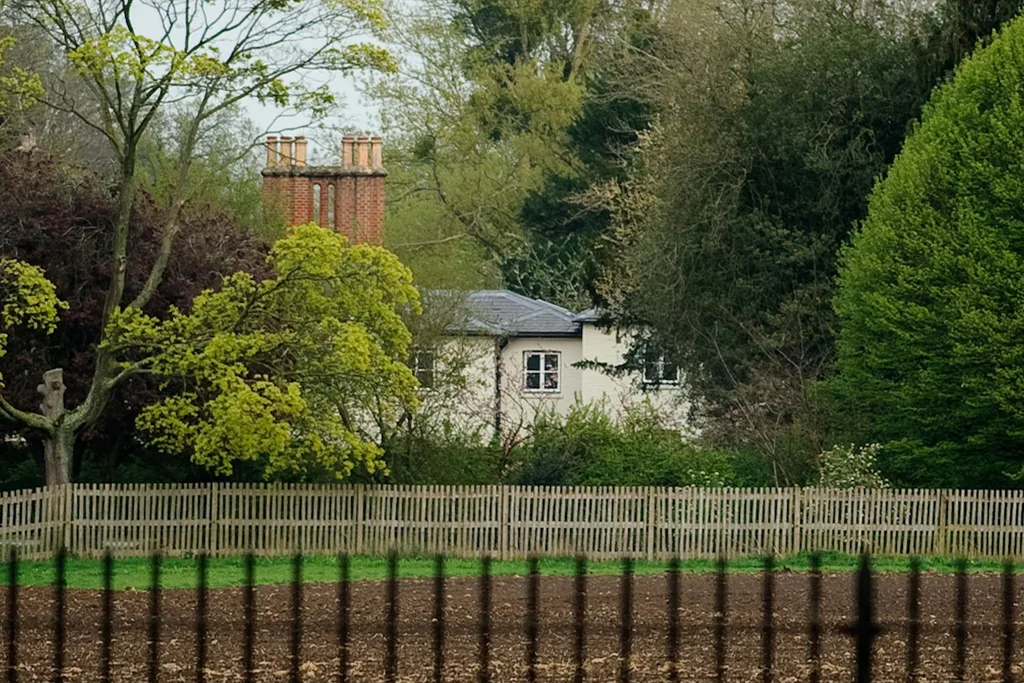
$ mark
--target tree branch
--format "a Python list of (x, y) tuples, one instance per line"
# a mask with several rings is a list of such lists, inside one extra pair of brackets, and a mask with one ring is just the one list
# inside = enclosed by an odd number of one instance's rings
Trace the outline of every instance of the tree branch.
[(40, 414), (26, 412), (18, 409), (13, 406), (0, 394), (0, 417), (9, 422), (16, 425), (21, 425), (32, 428), (41, 430), (47, 433), (52, 433), (53, 427), (52, 423), (44, 416)]

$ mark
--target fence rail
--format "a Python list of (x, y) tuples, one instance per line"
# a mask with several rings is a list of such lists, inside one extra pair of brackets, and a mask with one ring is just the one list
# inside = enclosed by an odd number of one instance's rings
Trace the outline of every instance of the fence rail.
[(171, 556), (207, 552), (214, 555), (286, 555), (300, 549), (307, 554), (345, 553), (382, 555), (392, 550), (406, 554), (512, 558), (585, 554), (593, 559), (628, 557), (655, 559), (785, 555), (811, 551), (835, 551), (854, 554), (865, 548), (876, 554), (902, 556), (935, 554), (1024, 560), (1024, 491), (885, 490), (578, 487), (289, 485), (210, 484), (202, 485), (73, 485), (0, 493), (0, 549), (16, 546), (25, 558), (49, 557), (62, 546), (75, 555), (95, 557), (110, 549), (115, 556), (141, 556), (157, 550)]

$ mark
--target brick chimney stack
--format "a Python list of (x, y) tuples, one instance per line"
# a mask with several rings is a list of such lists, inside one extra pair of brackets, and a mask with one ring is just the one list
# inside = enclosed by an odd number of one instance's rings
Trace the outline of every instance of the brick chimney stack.
[(268, 136), (266, 142), (266, 167), (262, 170), (264, 203), (282, 212), (289, 227), (312, 221), (346, 235), (352, 243), (383, 244), (383, 233), (385, 178), (387, 174), (382, 162), (382, 138), (378, 136), (344, 136), (342, 140), (342, 157), (340, 166), (307, 166), (307, 141), (304, 137)]

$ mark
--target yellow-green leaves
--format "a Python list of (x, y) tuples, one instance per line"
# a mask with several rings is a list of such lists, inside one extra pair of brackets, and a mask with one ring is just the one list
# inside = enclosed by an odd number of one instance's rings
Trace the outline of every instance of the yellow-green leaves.
[(56, 297), (55, 287), (45, 276), (42, 270), (29, 264), (11, 259), (0, 259), (0, 325), (6, 328), (19, 325), (52, 332), (57, 322), (59, 311), (67, 308), (67, 304)]
[(230, 474), (236, 462), (256, 462), (266, 477), (326, 475), (344, 479), (357, 465), (371, 472), (381, 467), (374, 427), (382, 419), (392, 420), (416, 404), (416, 381), (404, 362), (411, 339), (400, 313), (419, 310), (419, 300), (409, 272), (390, 251), (365, 245), (350, 247), (339, 234), (307, 224), (276, 244), (269, 257), (277, 276), (259, 283), (244, 273), (226, 277), (220, 289), (199, 295), (188, 312), (174, 310), (162, 321), (135, 311), (118, 312), (109, 328), (107, 346), (127, 368), (142, 367), (163, 379), (164, 399), (142, 411), (138, 424), (154, 445), (171, 454), (186, 453), (196, 462), (219, 474)]
[(175, 70), (181, 68), (184, 56), (166, 44), (132, 32), (122, 25), (115, 25), (109, 31), (92, 36), (75, 49), (69, 51), (68, 56), (72, 64), (82, 73), (102, 78), (118, 78), (131, 77), (137, 80), (143, 80), (152, 68), (164, 68)]
[(20, 67), (5, 65), (4, 60), (4, 54), (16, 43), (12, 37), (0, 37), (0, 116), (6, 111), (31, 106), (43, 92), (42, 84), (38, 75), (29, 73)]
[(347, 11), (362, 17), (372, 26), (378, 30), (382, 30), (386, 28), (388, 24), (384, 9), (384, 4), (379, 0), (325, 0), (325, 4), (334, 8)]
[(335, 50), (331, 56), (341, 64), (345, 64), (349, 68), (371, 68), (391, 73), (397, 72), (397, 62), (390, 52), (380, 46), (363, 43), (345, 45)]
[(381, 0), (225, 0), (214, 7), (202, 2), (182, 5), (171, 0), (157, 0), (144, 8), (125, 0), (104, 3), (93, 0), (26, 0), (15, 10), (28, 22), (39, 23), (54, 40), (89, 87), (88, 92), (96, 101), (72, 104), (76, 114), (107, 137), (118, 153), (133, 154), (161, 113), (177, 110), (189, 114), (192, 122), (182, 144), (186, 155), (201, 156), (203, 152), (191, 148), (207, 135), (210, 119), (251, 99), (321, 120), (335, 108), (335, 97), (324, 84), (331, 80), (330, 74), (361, 69), (395, 71), (395, 60), (376, 42), (387, 24)]
[[(581, 168), (570, 147), (569, 129), (582, 112), (585, 84), (570, 73), (562, 51), (554, 45), (541, 47), (548, 36), (556, 37), (562, 49), (574, 42), (559, 27), (565, 3), (555, 8), (499, 2), (490, 7), (506, 19), (479, 32), (467, 30), (468, 6), (429, 3), (414, 15), (395, 12), (392, 38), (403, 63), (397, 74), (372, 80), (366, 92), (380, 104), (386, 130), (401, 151), (393, 157), (391, 181), (416, 191), (399, 193), (403, 199), (389, 204), (389, 238), (406, 263), (410, 263), (422, 285), (425, 277), (431, 287), (448, 288), (455, 284), (485, 285), (496, 273), (496, 267), (528, 242), (520, 218), (525, 201), (554, 177), (574, 178)], [(532, 36), (525, 42), (516, 26)], [(454, 267), (453, 260), (462, 261), (463, 268)], [(574, 27), (588, 24), (589, 16)]]
[(57, 297), (55, 287), (45, 276), (42, 270), (29, 264), (11, 259), (0, 259), (0, 357), (5, 354), (8, 329), (18, 326), (41, 330), (50, 333), (55, 329), (60, 311), (67, 308), (67, 304)]

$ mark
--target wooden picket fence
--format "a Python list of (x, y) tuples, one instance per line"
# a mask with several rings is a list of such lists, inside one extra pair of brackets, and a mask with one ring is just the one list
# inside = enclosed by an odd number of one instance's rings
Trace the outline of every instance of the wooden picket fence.
[(206, 552), (220, 556), (254, 552), (261, 555), (348, 553), (379, 556), (393, 549), (405, 554), (511, 558), (584, 554), (595, 559), (625, 556), (654, 559), (756, 556), (771, 553), (782, 556), (812, 550), (856, 553), (866, 545), (873, 553), (889, 555), (959, 555), (982, 558), (1024, 558), (1024, 491), (883, 490), (581, 487), (286, 485), (213, 484), (201, 485), (73, 485), (0, 493), (0, 550), (16, 545), (25, 558), (48, 558), (62, 545), (77, 556), (98, 557), (108, 549), (118, 556), (142, 556), (157, 550), (172, 557)]

